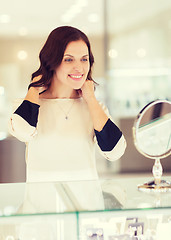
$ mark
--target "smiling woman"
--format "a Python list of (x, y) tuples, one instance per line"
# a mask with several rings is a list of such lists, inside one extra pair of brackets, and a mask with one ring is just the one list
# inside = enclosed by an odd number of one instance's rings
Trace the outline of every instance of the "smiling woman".
[(60, 65), (55, 71), (54, 76), (51, 82), (51, 86), (49, 88), (46, 92), (46, 94), (49, 90), (50, 92), (58, 91), (58, 93), (56, 92), (56, 96), (59, 96), (60, 93), (62, 93), (62, 88), (64, 92), (68, 91), (68, 94), (72, 94), (74, 98), (75, 93), (74, 89), (79, 89), (82, 87), (87, 78), (88, 73), (90, 69), (89, 59), (89, 55), (87, 46), (85, 42), (81, 40), (76, 40), (78, 41), (73, 41), (68, 44), (64, 53), (64, 56)]
[(123, 154), (125, 150), (126, 144), (125, 138), (119, 128), (113, 122), (105, 106), (97, 101), (94, 92), (94, 82), (92, 78), (91, 70), (94, 60), (89, 41), (86, 35), (78, 29), (66, 26), (53, 29), (39, 54), (40, 66), (38, 70), (32, 74), (32, 80), (25, 99), (17, 101), (9, 122), (9, 127), (10, 133), (26, 144), (27, 182), (52, 181), (92, 180), (98, 178), (96, 167), (95, 149), (96, 143), (102, 155), (107, 159), (112, 161), (120, 158)]
[[(94, 57), (92, 53), (90, 43), (87, 37), (84, 33), (77, 29), (72, 27), (64, 26), (66, 27), (59, 27), (53, 30), (48, 37), (39, 55), (40, 61), (40, 66), (38, 70), (32, 74), (32, 79), (37, 76), (41, 75), (40, 81), (31, 83), (29, 87), (34, 86), (45, 86), (49, 87), (51, 85), (51, 81), (54, 75), (54, 73), (61, 65), (66, 58), (68, 62), (73, 62), (74, 58), (78, 61), (78, 58), (83, 58), (83, 56), (88, 55), (89, 69), (87, 75), (87, 79), (92, 80), (91, 72), (91, 68), (94, 62)], [(69, 59), (68, 56), (64, 59), (65, 54), (69, 55)], [(75, 56), (71, 55), (73, 51)]]

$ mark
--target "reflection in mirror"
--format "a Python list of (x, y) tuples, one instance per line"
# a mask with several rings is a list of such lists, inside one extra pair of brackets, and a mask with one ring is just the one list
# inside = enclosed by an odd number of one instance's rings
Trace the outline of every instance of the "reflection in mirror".
[(147, 157), (153, 159), (155, 159), (155, 163), (153, 167), (153, 171), (154, 181), (150, 182), (143, 185), (139, 186), (139, 189), (144, 190), (152, 190), (156, 189), (158, 191), (162, 191), (171, 190), (171, 184), (161, 179), (162, 174), (163, 170), (159, 159), (169, 156), (171, 152), (171, 102), (164, 100), (157, 100), (150, 103), (143, 108), (138, 115), (135, 121), (133, 129), (134, 141), (136, 147), (139, 151), (141, 153)]
[(158, 102), (146, 110), (141, 119), (137, 130), (137, 139), (138, 145), (141, 149), (142, 151), (151, 156), (160, 156), (164, 154), (170, 150), (171, 148), (171, 104), (164, 102)]

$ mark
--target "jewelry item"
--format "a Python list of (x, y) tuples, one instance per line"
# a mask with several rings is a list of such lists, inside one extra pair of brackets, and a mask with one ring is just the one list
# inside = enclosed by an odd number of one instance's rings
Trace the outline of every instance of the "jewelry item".
[(67, 110), (69, 111), (65, 111), (59, 103), (58, 104), (59, 107), (64, 114), (65, 116), (65, 120), (68, 120), (69, 117), (68, 117), (71, 110), (75, 102), (75, 100), (74, 100), (69, 109)]

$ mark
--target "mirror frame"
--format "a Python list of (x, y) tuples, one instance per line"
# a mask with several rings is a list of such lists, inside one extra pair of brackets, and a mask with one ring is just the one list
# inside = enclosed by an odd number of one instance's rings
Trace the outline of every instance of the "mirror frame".
[(149, 103), (144, 107), (143, 108), (139, 113), (136, 118), (134, 122), (133, 129), (132, 128), (133, 132), (133, 136), (134, 144), (139, 152), (143, 155), (148, 158), (154, 159), (159, 158), (164, 158), (170, 155), (171, 153), (171, 148), (166, 152), (160, 155), (151, 155), (146, 153), (138, 146), (137, 137), (137, 127), (139, 124), (143, 116), (143, 114), (146, 109), (146, 112), (149, 108), (158, 103), (169, 103), (171, 106), (171, 102), (167, 100), (155, 100)]

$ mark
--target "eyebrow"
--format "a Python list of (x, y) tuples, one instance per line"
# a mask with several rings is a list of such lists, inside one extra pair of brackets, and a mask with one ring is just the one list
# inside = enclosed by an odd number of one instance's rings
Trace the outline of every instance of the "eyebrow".
[[(69, 54), (65, 54), (64, 57), (66, 56), (75, 57)], [(88, 57), (90, 55), (87, 54), (85, 55), (81, 56), (83, 57)]]

